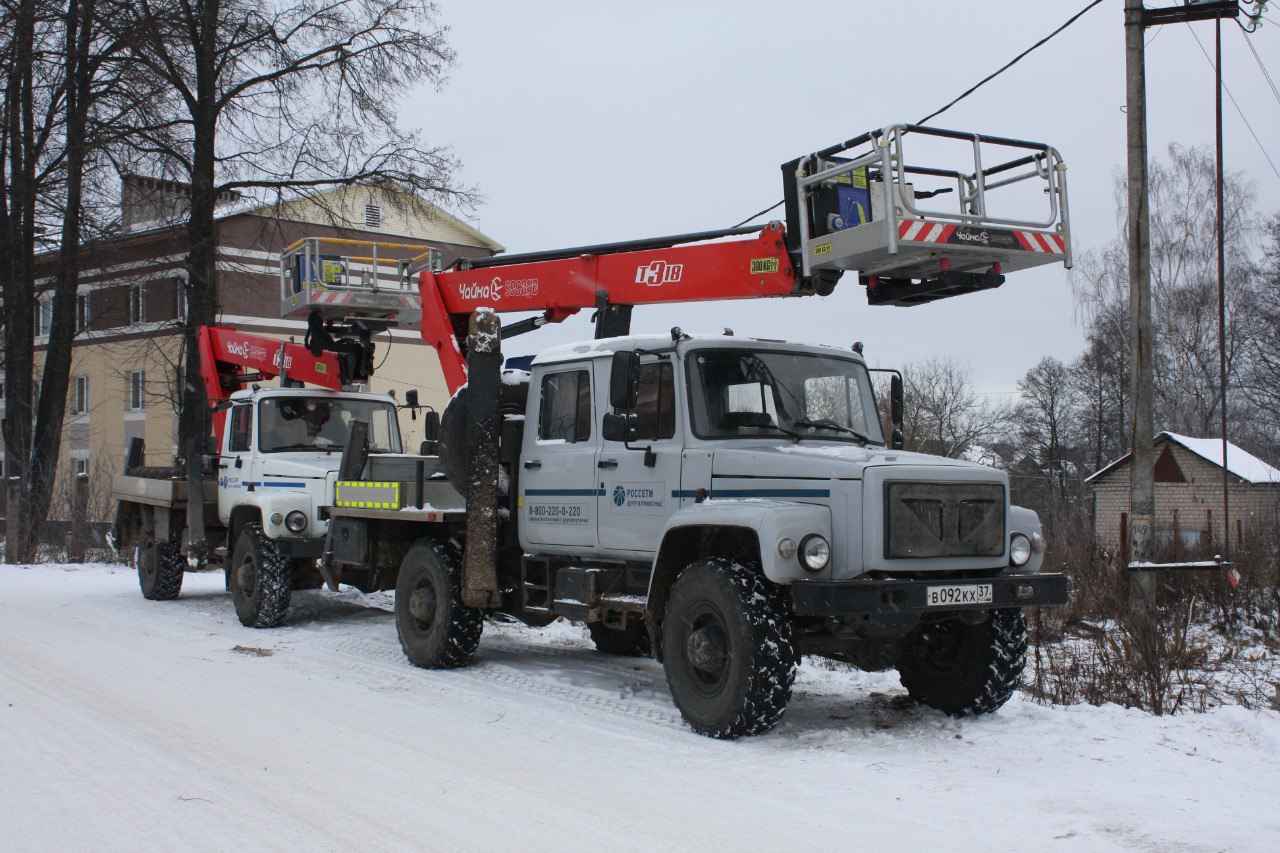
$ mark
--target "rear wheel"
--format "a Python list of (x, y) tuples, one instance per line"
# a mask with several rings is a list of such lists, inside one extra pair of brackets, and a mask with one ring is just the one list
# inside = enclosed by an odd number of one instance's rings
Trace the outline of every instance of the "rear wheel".
[(993, 610), (985, 622), (972, 624), (955, 619), (921, 625), (908, 637), (908, 645), (898, 663), (899, 678), (913, 700), (956, 717), (991, 713), (1007, 702), (1019, 685), (1024, 666), (1027, 643), (1025, 618), (1021, 609)]
[(636, 614), (629, 614), (622, 628), (609, 627), (602, 622), (591, 623), (587, 626), (597, 650), (606, 654), (629, 657), (650, 657), (653, 653), (646, 623), (643, 617)]
[(135, 561), (138, 572), (141, 591), (144, 597), (149, 600), (172, 600), (179, 596), (183, 580), (184, 562), (177, 545), (169, 542), (159, 542), (150, 534), (142, 532), (139, 536)]
[(790, 697), (798, 657), (793, 640), (793, 628), (779, 588), (752, 568), (726, 559), (715, 558), (694, 563), (680, 575), (671, 592), (663, 619), (663, 645), (665, 674), (675, 703), (694, 731), (714, 738), (732, 738), (763, 733), (780, 721)]
[(453, 548), (435, 539), (425, 538), (414, 545), (405, 556), (399, 569), (395, 597), (395, 621), (400, 642), (407, 658), (416, 666), (433, 669), (456, 668), (469, 664), (478, 647), (483, 627), (483, 610), (464, 605), (461, 594), (461, 565)]
[(270, 628), (279, 626), (287, 614), (293, 582), (293, 561), (282, 554), (277, 544), (264, 535), (260, 523), (255, 522), (244, 525), (233, 552), (230, 573), (230, 586), (237, 614), (242, 624), (255, 628)]

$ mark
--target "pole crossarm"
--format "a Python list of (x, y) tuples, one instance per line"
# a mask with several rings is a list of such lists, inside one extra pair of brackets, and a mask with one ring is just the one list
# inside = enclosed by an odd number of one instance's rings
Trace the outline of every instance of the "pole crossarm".
[(1190, 3), (1186, 5), (1145, 9), (1141, 12), (1141, 26), (1147, 28), (1169, 24), (1239, 17), (1240, 11), (1238, 0), (1217, 0), (1217, 2)]

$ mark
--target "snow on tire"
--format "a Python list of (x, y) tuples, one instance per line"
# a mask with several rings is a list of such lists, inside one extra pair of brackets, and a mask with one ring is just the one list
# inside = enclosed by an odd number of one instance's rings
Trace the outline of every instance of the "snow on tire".
[(415, 666), (434, 669), (457, 668), (469, 664), (478, 647), (483, 627), (483, 610), (464, 605), (461, 594), (461, 562), (456, 549), (436, 538), (424, 537), (415, 544), (404, 557), (398, 573), (395, 595), (395, 620), (399, 639), (405, 655)]
[(144, 597), (149, 600), (172, 600), (179, 596), (183, 580), (185, 567), (178, 545), (167, 542), (157, 542), (151, 535), (143, 533), (138, 543), (135, 561), (138, 572), (140, 589)]
[(791, 622), (780, 588), (750, 567), (726, 558), (712, 558), (691, 564), (674, 583), (663, 618), (664, 667), (672, 696), (684, 719), (695, 732), (714, 738), (727, 739), (767, 732), (780, 720), (789, 701), (798, 661)]
[(1005, 704), (1019, 685), (1025, 663), (1027, 642), (1025, 618), (1022, 609), (993, 610), (986, 621), (974, 625), (956, 619), (924, 624), (915, 629), (898, 664), (900, 680), (913, 700), (953, 716), (960, 717), (991, 713)]
[(288, 610), (293, 582), (293, 561), (280, 552), (278, 544), (264, 535), (260, 522), (244, 524), (233, 551), (230, 579), (230, 584), (237, 615), (243, 625), (255, 628), (273, 628), (281, 624)]

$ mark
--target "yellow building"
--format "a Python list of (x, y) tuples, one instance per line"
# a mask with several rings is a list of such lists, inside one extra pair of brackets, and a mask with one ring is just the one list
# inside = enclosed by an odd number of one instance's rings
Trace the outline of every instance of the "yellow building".
[[(106, 518), (110, 475), (120, 469), (126, 444), (134, 437), (144, 438), (148, 465), (168, 465), (175, 458), (176, 406), (183, 341), (186, 185), (129, 175), (124, 179), (120, 230), (115, 236), (86, 249), (77, 300), (77, 324), (60, 470), (65, 485), (71, 472), (89, 475), (91, 517)], [(224, 198), (216, 226), (219, 323), (277, 339), (304, 338), (305, 322), (280, 319), (280, 250), (305, 236), (433, 245), (441, 251), (446, 266), (461, 258), (492, 256), (504, 248), (471, 226), (428, 203), (380, 188), (339, 189), (321, 197), (265, 207)], [(408, 389), (417, 389), (422, 403), (442, 411), (447, 393), (437, 357), (413, 329), (387, 331), (375, 337), (377, 368), (369, 390), (395, 393), (401, 400)], [(51, 314), (51, 293), (41, 297), (37, 320), (37, 378)], [(401, 418), (406, 448), (416, 447), (421, 438), (420, 423)], [(69, 492), (64, 484), (55, 501), (54, 517), (63, 516)], [(53, 255), (41, 258), (51, 274), (37, 281), (37, 287), (51, 287)]]

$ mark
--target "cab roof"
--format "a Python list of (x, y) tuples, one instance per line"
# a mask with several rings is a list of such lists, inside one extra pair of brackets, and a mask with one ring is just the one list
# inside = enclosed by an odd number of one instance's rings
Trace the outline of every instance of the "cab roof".
[(611, 357), (614, 352), (638, 348), (656, 352), (678, 350), (682, 352), (692, 348), (742, 348), (810, 351), (826, 355), (837, 354), (861, 360), (861, 356), (852, 351), (823, 344), (810, 344), (771, 339), (764, 339), (726, 334), (686, 333), (677, 344), (670, 335), (635, 335), (594, 340), (551, 347), (536, 356), (531, 363), (535, 366), (587, 359)]

